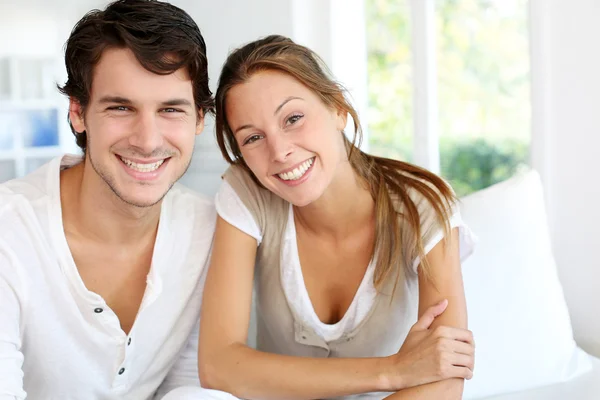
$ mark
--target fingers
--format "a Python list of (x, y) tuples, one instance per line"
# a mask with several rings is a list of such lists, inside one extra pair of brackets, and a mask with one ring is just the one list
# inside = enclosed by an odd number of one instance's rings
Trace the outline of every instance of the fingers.
[(454, 352), (455, 353), (473, 357), (475, 354), (475, 350), (474, 346), (464, 342), (453, 340), (451, 340), (451, 342), (449, 346), (450, 350)]
[(447, 307), (448, 301), (445, 299), (438, 303), (428, 308), (425, 312), (413, 326), (412, 330), (425, 330), (429, 328), (435, 319), (437, 317), (443, 313)]
[(451, 362), (453, 366), (460, 367), (464, 367), (470, 369), (472, 372), (474, 369), (474, 357), (465, 355), (463, 354), (454, 353), (449, 357), (449, 361)]
[(472, 332), (470, 330), (452, 327), (444, 326), (440, 326), (435, 329), (434, 334), (436, 336), (442, 338), (452, 339), (458, 341), (463, 342), (475, 347), (475, 344)]
[(460, 378), (468, 380), (472, 379), (473, 375), (473, 370), (470, 369), (466, 367), (458, 366), (453, 366), (449, 371), (450, 376), (448, 377), (451, 378)]

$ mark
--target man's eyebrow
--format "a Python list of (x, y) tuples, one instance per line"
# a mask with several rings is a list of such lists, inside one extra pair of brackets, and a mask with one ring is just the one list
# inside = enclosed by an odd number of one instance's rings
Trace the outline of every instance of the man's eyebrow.
[(172, 99), (162, 102), (161, 103), (162, 106), (192, 106), (192, 104), (189, 100), (181, 98), (174, 98), (176, 99)]
[(275, 109), (274, 115), (275, 115), (289, 102), (296, 99), (301, 100), (305, 100), (299, 97), (291, 96), (287, 98)]
[(119, 96), (102, 96), (104, 97), (100, 98), (99, 103), (105, 104), (106, 103), (128, 104), (129, 104), (133, 103), (129, 99)]
[[(124, 97), (118, 96), (104, 96), (98, 101), (102, 104), (110, 103), (115, 104), (130, 104), (133, 102), (129, 99)], [(176, 98), (160, 102), (161, 106), (192, 106), (192, 104), (189, 100), (182, 98)]]

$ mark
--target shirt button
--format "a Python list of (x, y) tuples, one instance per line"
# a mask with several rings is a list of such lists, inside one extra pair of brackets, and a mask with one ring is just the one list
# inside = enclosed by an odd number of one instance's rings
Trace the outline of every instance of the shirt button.
[(127, 345), (129, 346), (131, 344), (131, 340), (133, 339), (129, 338), (128, 337)]
[(94, 311), (96, 313), (102, 313), (103, 311), (103, 309), (101, 308), (95, 308)]
[(118, 372), (119, 375), (121, 375), (125, 372), (125, 368), (121, 368)]

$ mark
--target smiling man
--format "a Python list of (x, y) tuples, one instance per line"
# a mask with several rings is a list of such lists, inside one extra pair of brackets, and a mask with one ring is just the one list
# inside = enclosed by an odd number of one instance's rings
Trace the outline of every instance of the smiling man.
[(28, 176), (0, 185), (0, 298), (0, 399), (129, 399), (178, 398), (177, 387), (199, 386), (197, 367), (197, 333), (202, 286), (216, 218), (212, 202), (176, 184), (190, 164), (195, 138), (203, 130), (205, 113), (212, 112), (213, 100), (208, 85), (206, 46), (198, 28), (189, 15), (171, 4), (150, 0), (122, 0), (111, 4), (103, 11), (93, 10), (78, 22), (67, 41), (65, 59), (69, 79), (60, 90), (70, 98), (69, 121), (84, 156), (61, 156)]

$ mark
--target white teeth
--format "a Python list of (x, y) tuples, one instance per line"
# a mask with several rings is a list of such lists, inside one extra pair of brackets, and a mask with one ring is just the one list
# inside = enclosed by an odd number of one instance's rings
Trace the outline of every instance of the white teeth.
[(122, 157), (121, 156), (121, 160), (130, 168), (139, 172), (150, 172), (154, 171), (160, 167), (164, 162), (166, 160), (161, 160), (154, 163), (148, 164), (144, 164), (136, 163)]
[(314, 158), (311, 158), (303, 163), (292, 171), (284, 173), (277, 175), (283, 180), (296, 180), (302, 177), (310, 167), (313, 163)]

